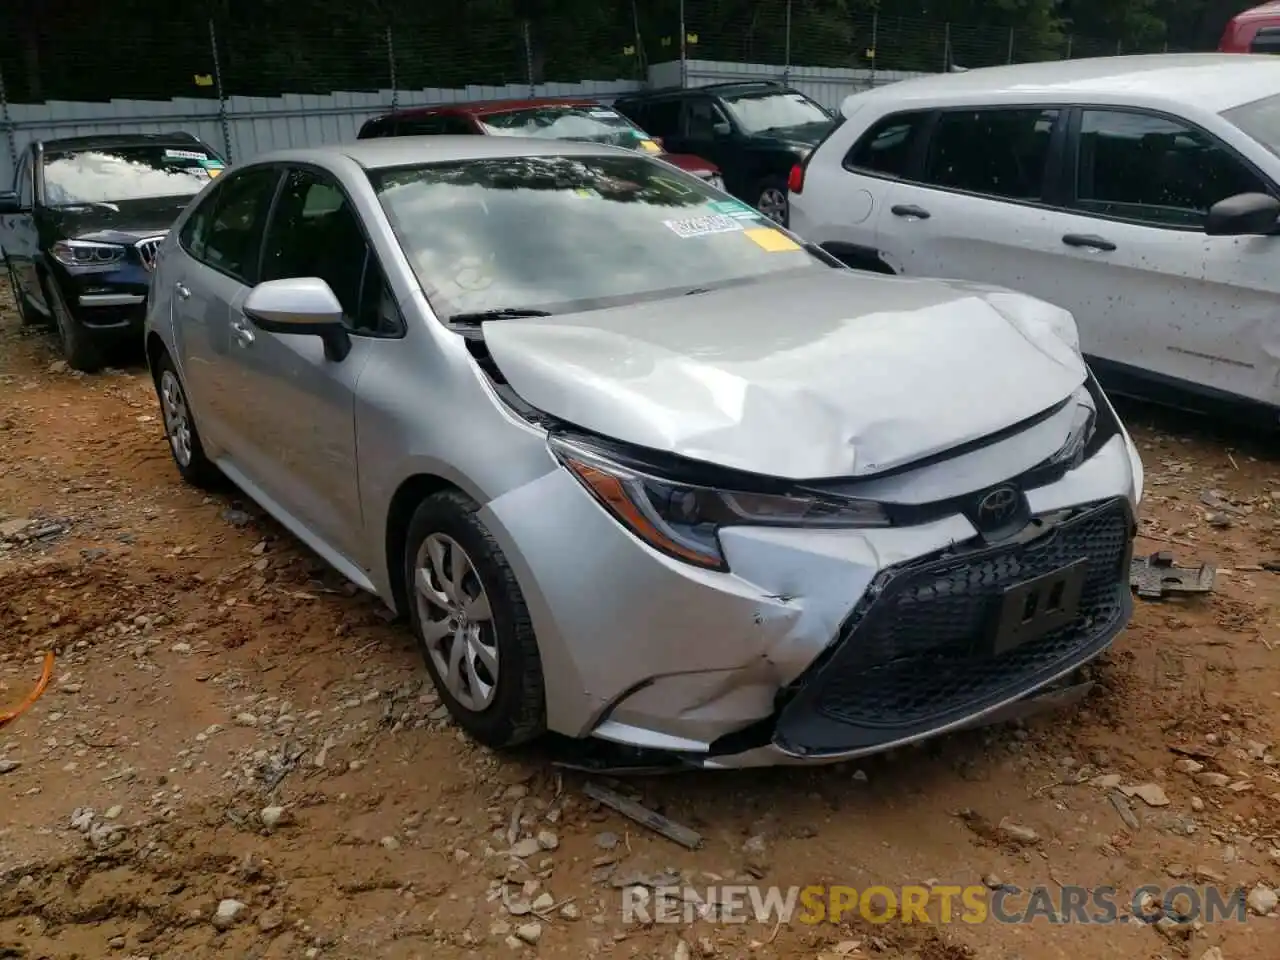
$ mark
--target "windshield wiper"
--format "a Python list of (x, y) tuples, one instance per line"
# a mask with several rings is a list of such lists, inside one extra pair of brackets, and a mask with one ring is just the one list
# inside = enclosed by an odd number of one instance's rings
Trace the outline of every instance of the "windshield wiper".
[(551, 312), (539, 309), (512, 307), (505, 307), (486, 310), (456, 313), (447, 318), (448, 322), (463, 325), (478, 325), (486, 321), (497, 320), (553, 316)]

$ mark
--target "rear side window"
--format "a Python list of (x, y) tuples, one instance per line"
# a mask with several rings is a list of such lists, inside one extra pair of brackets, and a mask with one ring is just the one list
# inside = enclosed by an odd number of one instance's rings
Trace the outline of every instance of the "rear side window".
[(927, 117), (926, 113), (915, 112), (896, 114), (883, 118), (874, 125), (851, 148), (844, 161), (845, 168), (852, 171), (872, 173), (888, 177), (902, 177), (906, 175), (912, 148)]
[(1259, 28), (1250, 44), (1249, 52), (1263, 54), (1280, 54), (1280, 26), (1270, 26)]
[(419, 118), (406, 118), (399, 121), (396, 133), (400, 136), (420, 136), (469, 134), (473, 132), (467, 121), (460, 117), (446, 114), (436, 114)]
[[(680, 129), (681, 103), (677, 98), (659, 101), (653, 101), (642, 104), (630, 105), (619, 109), (625, 114), (629, 116), (650, 135), (662, 137), (677, 135)], [(636, 110), (634, 114), (627, 111)]]
[(1057, 109), (1031, 109), (950, 110), (941, 114), (932, 134), (922, 181), (928, 185), (1004, 199), (1038, 201), (1043, 199), (1051, 133), (1060, 113)]

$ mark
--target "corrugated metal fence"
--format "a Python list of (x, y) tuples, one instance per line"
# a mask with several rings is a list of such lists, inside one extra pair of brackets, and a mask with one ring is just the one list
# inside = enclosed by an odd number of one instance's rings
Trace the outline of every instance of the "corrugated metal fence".
[[(472, 86), (460, 89), (390, 90), (363, 93), (339, 91), (325, 96), (287, 95), (272, 98), (229, 97), (224, 100), (181, 98), (164, 101), (114, 100), (104, 103), (55, 101), (38, 104), (5, 104), (0, 88), (0, 125), (4, 131), (4, 148), (0, 150), (0, 185), (12, 184), (17, 154), (32, 140), (110, 133), (188, 131), (226, 154), (234, 163), (274, 149), (309, 146), (353, 140), (363, 121), (391, 109), (424, 104), (527, 97), (588, 96), (608, 100), (621, 93), (646, 86), (638, 81), (615, 80), (541, 85)], [(783, 80), (832, 109), (852, 92), (912, 75), (898, 72), (768, 65), (691, 60), (653, 65), (649, 70), (649, 86), (700, 85), (725, 81), (769, 79)]]

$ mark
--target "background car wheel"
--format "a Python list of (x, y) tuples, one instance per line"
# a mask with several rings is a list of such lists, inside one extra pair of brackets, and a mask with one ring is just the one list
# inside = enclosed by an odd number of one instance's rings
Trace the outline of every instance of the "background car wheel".
[(767, 179), (759, 185), (755, 207), (767, 217), (780, 225), (786, 227), (789, 221), (789, 202), (786, 182), (778, 179)]
[(22, 325), (27, 326), (45, 325), (49, 320), (35, 308), (20, 290), (15, 271), (11, 263), (6, 260), (7, 273), (10, 286)]
[(184, 481), (200, 488), (212, 488), (220, 478), (220, 473), (204, 452), (183, 386), (172, 361), (167, 353), (162, 353), (155, 366), (155, 383), (170, 452)]
[(429, 497), (419, 505), (409, 524), (404, 561), (410, 620), (436, 688), (456, 722), (478, 742), (495, 749), (513, 746), (536, 738), (545, 731), (545, 700), (542, 667), (528, 611), (512, 570), (494, 539), (476, 516), (478, 505), (460, 492), (445, 492)]
[(48, 283), (49, 303), (61, 344), (64, 357), (71, 368), (86, 373), (97, 372), (103, 365), (102, 356), (97, 344), (93, 342), (90, 334), (72, 316), (60, 292), (56, 288), (56, 282)]

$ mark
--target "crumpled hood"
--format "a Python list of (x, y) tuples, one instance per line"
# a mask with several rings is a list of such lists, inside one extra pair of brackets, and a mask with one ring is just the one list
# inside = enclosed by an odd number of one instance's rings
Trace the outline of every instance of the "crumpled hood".
[(568, 315), (489, 322), (482, 329), (490, 354), (509, 384), (527, 403), (579, 427), (617, 440), (730, 468), (790, 479), (862, 476), (892, 469), (989, 435), (1049, 409), (1072, 394), (1086, 378), (1084, 363), (1072, 346), (1076, 326), (1067, 312), (1024, 295), (977, 284), (900, 278), (835, 269), (802, 272), (781, 278), (672, 299)]

